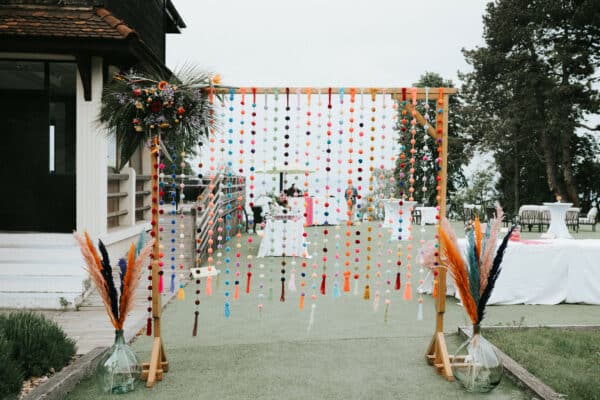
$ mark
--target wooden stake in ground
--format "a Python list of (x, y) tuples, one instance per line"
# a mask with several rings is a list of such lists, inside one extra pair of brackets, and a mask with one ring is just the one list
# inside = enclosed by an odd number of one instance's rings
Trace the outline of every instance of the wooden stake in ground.
[(146, 381), (146, 386), (150, 388), (154, 386), (155, 382), (162, 380), (164, 372), (168, 372), (169, 364), (164, 349), (161, 333), (161, 296), (159, 292), (159, 264), (160, 258), (159, 225), (158, 207), (159, 197), (158, 167), (159, 161), (159, 136), (154, 136), (151, 152), (152, 183), (151, 188), (152, 192), (151, 196), (152, 200), (152, 230), (154, 239), (154, 243), (152, 261), (152, 309), (154, 338), (150, 360), (148, 363), (142, 363), (142, 368), (141, 379)]

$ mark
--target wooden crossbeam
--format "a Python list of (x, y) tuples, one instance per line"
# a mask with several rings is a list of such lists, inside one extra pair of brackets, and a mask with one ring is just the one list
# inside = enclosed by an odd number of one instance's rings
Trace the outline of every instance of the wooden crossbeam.
[[(323, 95), (327, 95), (330, 88), (332, 92), (332, 94), (339, 94), (343, 91), (345, 95), (350, 95), (351, 90), (355, 90), (357, 96), (362, 92), (365, 96), (374, 93), (381, 95), (388, 95), (392, 96), (402, 94), (405, 88), (407, 100), (411, 99), (411, 87), (404, 88), (396, 87), (387, 88), (377, 87), (349, 87), (345, 88), (335, 87), (329, 88), (327, 87), (314, 88), (304, 87), (255, 87), (257, 94), (277, 94), (280, 96), (286, 95), (286, 90), (289, 90), (290, 95), (295, 95), (299, 90), (301, 94), (306, 95), (310, 89), (311, 95), (316, 96), (319, 92)], [(240, 94), (243, 90), (247, 96), (252, 95), (252, 87), (223, 87), (217, 86), (213, 88), (214, 93), (224, 94), (229, 93), (232, 88), (235, 94)], [(438, 88), (430, 88), (427, 97), (432, 100), (437, 100), (439, 93)], [(416, 88), (416, 97), (420, 100), (425, 99), (426, 95), (426, 88)], [(457, 94), (457, 88), (443, 88), (443, 95)]]

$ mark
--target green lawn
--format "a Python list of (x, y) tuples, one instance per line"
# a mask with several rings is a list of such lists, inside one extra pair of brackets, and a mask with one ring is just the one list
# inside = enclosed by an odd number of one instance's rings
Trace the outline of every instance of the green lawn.
[(566, 394), (570, 400), (580, 399), (585, 400), (600, 399), (600, 330), (576, 330), (549, 328), (519, 328), (515, 329), (490, 329), (485, 331), (485, 336), (499, 348), (559, 393)]

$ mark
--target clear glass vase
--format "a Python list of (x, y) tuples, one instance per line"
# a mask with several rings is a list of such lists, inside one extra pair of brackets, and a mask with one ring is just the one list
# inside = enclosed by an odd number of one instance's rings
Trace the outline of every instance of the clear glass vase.
[(121, 394), (129, 392), (134, 390), (136, 383), (140, 377), (140, 367), (137, 357), (125, 341), (122, 329), (115, 331), (115, 341), (113, 345), (102, 358), (97, 369), (97, 380), (99, 386), (103, 393)]
[(482, 393), (489, 392), (499, 384), (503, 375), (503, 367), (492, 346), (481, 334), (479, 325), (473, 326), (473, 335), (456, 350), (455, 357), (452, 366), (453, 373), (457, 381), (461, 383), (468, 392), (478, 392)]

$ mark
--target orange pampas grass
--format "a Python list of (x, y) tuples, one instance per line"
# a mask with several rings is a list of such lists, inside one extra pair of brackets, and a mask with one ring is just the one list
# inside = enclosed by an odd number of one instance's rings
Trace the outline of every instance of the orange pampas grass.
[(448, 234), (444, 229), (440, 229), (440, 244), (442, 249), (442, 253), (445, 259), (447, 266), (455, 281), (455, 284), (459, 292), (461, 300), (467, 313), (473, 324), (477, 324), (477, 306), (470, 292), (470, 287), (466, 264), (460, 253), (459, 247), (453, 242)]
[(85, 268), (89, 273), (91, 281), (94, 283), (103, 302), (109, 318), (112, 324), (116, 330), (122, 330), (127, 316), (133, 307), (134, 303), (135, 293), (142, 270), (142, 264), (146, 261), (152, 250), (153, 241), (149, 242), (135, 259), (135, 245), (132, 244), (129, 253), (126, 272), (122, 278), (122, 286), (120, 300), (109, 292), (115, 288), (112, 272), (108, 259), (107, 254), (101, 244), (101, 248), (104, 252), (105, 259), (103, 261), (86, 231), (83, 237), (74, 231), (74, 237), (78, 244), (86, 265)]
[(120, 298), (119, 327), (116, 329), (123, 329), (126, 317), (131, 311), (135, 302), (135, 294), (143, 268), (142, 268), (144, 261), (146, 261), (152, 251), (154, 241), (150, 240), (140, 252), (137, 258), (135, 258), (135, 245), (131, 243), (127, 264), (127, 270), (123, 280), (123, 287)]

